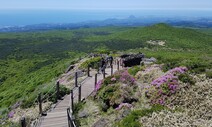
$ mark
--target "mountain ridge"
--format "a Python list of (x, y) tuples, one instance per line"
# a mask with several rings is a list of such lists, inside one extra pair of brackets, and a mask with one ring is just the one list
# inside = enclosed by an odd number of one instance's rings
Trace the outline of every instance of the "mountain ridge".
[(86, 28), (91, 28), (107, 26), (136, 26), (134, 27), (143, 26), (147, 26), (152, 25), (158, 23), (165, 23), (175, 26), (201, 28), (211, 28), (212, 26), (212, 19), (210, 18), (205, 18), (189, 19), (191, 20), (185, 19), (171, 18), (151, 17), (135, 17), (134, 15), (130, 15), (129, 17), (121, 19), (115, 18), (111, 18), (99, 21), (87, 21), (76, 23), (48, 23), (36, 24), (21, 26), (10, 26), (0, 27), (0, 32), (28, 32), (48, 30), (64, 30), (69, 29), (69, 30), (73, 29)]

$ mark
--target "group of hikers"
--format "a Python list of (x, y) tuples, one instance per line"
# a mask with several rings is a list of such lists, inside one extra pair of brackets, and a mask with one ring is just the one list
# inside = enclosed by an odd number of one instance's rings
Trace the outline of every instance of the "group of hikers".
[(113, 57), (111, 56), (107, 56), (106, 58), (102, 57), (101, 62), (101, 72), (104, 73), (105, 68), (106, 70), (107, 65), (109, 65), (111, 67), (113, 63)]

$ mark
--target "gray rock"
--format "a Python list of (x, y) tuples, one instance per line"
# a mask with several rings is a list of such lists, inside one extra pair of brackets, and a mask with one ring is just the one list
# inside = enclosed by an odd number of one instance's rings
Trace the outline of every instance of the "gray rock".
[(153, 62), (144, 62), (145, 65), (149, 65), (154, 63)]
[(100, 119), (95, 123), (94, 123), (92, 127), (106, 127), (108, 123), (108, 119), (102, 118)]
[(78, 115), (79, 118), (85, 118), (89, 116), (88, 112), (83, 110), (84, 111), (79, 112)]
[(158, 61), (157, 60), (157, 59), (153, 57), (149, 58), (145, 58), (141, 61), (144, 62), (146, 65), (146, 63), (150, 63)]
[(150, 59), (151, 62), (156, 62), (158, 60), (156, 58), (152, 57)]
[(122, 114), (122, 117), (126, 117), (129, 113), (130, 115), (130, 110), (129, 109), (125, 109)]

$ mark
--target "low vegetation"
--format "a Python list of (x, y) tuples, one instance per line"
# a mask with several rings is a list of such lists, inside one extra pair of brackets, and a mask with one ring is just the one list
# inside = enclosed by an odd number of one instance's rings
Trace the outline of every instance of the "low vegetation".
[(88, 66), (94, 69), (99, 69), (97, 68), (101, 66), (100, 65), (101, 57), (94, 57), (96, 58), (92, 58), (88, 60), (87, 60), (80, 65), (80, 68), (87, 69), (88, 67)]
[(133, 75), (134, 77), (136, 74), (136, 73), (144, 68), (142, 65), (142, 67), (138, 66), (134, 66), (128, 70), (129, 74)]
[[(58, 76), (62, 74), (70, 64), (76, 62), (78, 58), (83, 57), (88, 53), (92, 52), (103, 53), (114, 53), (116, 57), (120, 50), (125, 53), (136, 53), (140, 52), (144, 53), (146, 57), (155, 57), (158, 65), (164, 65), (160, 67), (163, 71), (159, 73), (164, 73), (176, 67), (187, 67), (188, 71), (185, 74), (179, 75), (179, 82), (187, 84), (196, 84), (195, 79), (191, 76), (205, 74), (207, 78), (211, 78), (212, 62), (212, 38), (210, 30), (198, 30), (172, 27), (165, 24), (156, 24), (156, 25), (145, 27), (113, 27), (91, 28), (72, 30), (63, 30), (39, 32), (11, 33), (0, 33), (0, 87), (0, 118), (6, 117), (14, 105), (19, 101), (22, 108), (27, 108), (31, 106), (36, 99), (39, 93), (46, 94), (50, 97), (50, 100), (54, 102), (55, 98), (51, 97), (54, 90), (48, 90), (54, 86)], [(96, 98), (100, 104), (103, 111), (106, 112), (112, 108), (114, 110), (120, 106), (123, 103), (135, 104), (140, 98), (133, 97), (133, 94), (138, 92), (138, 86), (131, 84), (132, 87), (127, 86), (123, 86), (123, 84), (128, 84), (134, 76), (140, 83), (147, 83), (151, 80), (152, 81), (154, 76), (160, 76), (159, 74), (155, 73), (140, 76), (139, 73), (147, 68), (146, 67), (136, 66), (111, 77), (106, 78), (104, 82), (99, 82), (103, 87), (97, 89)], [(143, 112), (151, 112), (155, 108), (151, 109), (139, 109), (137, 114), (132, 112), (129, 116), (125, 117), (118, 125), (123, 126), (126, 124), (130, 126), (142, 125), (135, 119), (142, 116)], [(98, 67), (97, 63), (102, 58), (98, 57), (86, 61), (81, 64), (81, 68), (86, 68), (89, 64), (93, 69)], [(153, 41), (162, 41), (167, 42), (163, 46), (146, 43), (151, 40)], [(61, 96), (69, 93), (67, 88), (61, 86)], [(121, 81), (122, 73), (127, 74), (129, 79), (125, 79), (129, 82)], [(163, 85), (162, 89), (166, 92), (168, 87)], [(128, 121), (132, 121), (135, 120), (134, 122), (127, 124)], [(121, 91), (120, 88), (124, 90), (127, 91)], [(126, 94), (126, 98), (122, 96)]]
[(150, 109), (136, 110), (132, 111), (131, 113), (118, 123), (118, 126), (121, 127), (141, 127), (142, 125), (143, 124), (139, 122), (139, 118), (145, 116), (151, 115), (154, 112), (158, 112), (167, 108), (163, 107), (165, 106), (159, 105), (153, 105)]

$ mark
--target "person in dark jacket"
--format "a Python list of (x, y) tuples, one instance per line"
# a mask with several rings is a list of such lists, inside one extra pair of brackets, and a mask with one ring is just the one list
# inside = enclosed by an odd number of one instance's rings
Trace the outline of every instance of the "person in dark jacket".
[(111, 56), (109, 57), (110, 67), (111, 67), (113, 63), (113, 57)]
[(103, 57), (102, 56), (101, 63), (101, 70), (103, 74), (104, 68), (105, 70), (106, 64), (105, 66), (106, 63)]

